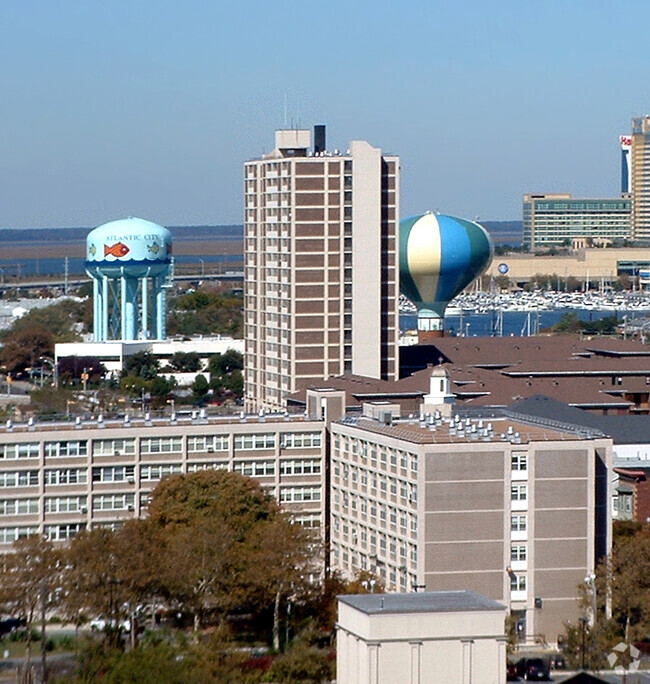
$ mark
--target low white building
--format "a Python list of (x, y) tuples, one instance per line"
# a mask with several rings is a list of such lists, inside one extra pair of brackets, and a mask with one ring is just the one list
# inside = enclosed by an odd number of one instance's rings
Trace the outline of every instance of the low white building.
[(337, 649), (337, 684), (425, 684), (429, 682), (443, 682), (447, 684), (501, 684), (506, 681), (506, 642), (505, 622), (507, 610), (504, 605), (471, 591), (443, 591), (420, 593), (346, 595), (338, 597)]
[(219, 353), (223, 354), (230, 349), (244, 353), (244, 340), (227, 337), (217, 336), (195, 338), (184, 340), (169, 339), (165, 340), (145, 340), (129, 341), (117, 340), (102, 342), (60, 343), (55, 345), (55, 358), (57, 365), (61, 358), (73, 356), (97, 358), (106, 368), (109, 373), (120, 374), (126, 358), (139, 352), (150, 352), (161, 362), (162, 367), (177, 353), (187, 353), (194, 352), (199, 354), (202, 364), (202, 371), (206, 368), (209, 357)]

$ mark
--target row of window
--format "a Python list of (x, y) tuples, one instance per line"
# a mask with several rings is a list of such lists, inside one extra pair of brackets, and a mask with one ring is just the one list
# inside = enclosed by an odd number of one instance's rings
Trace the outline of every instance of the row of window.
[[(87, 484), (87, 470), (83, 468), (64, 468), (44, 470), (45, 485), (53, 485)], [(135, 466), (106, 466), (92, 468), (92, 482), (116, 482), (133, 480), (135, 475)], [(283, 476), (300, 475), (319, 475), (323, 467), (319, 459), (280, 461), (280, 471)], [(140, 466), (140, 476), (142, 481), (159, 481), (164, 477), (182, 472), (182, 466), (178, 464), (150, 464)], [(248, 476), (257, 477), (275, 475), (275, 461), (244, 461), (233, 464), (234, 470)], [(0, 472), (0, 487), (9, 488), (19, 486), (38, 485), (38, 471)], [(219, 467), (227, 469), (227, 463), (202, 463), (188, 465), (188, 472)]]
[[(104, 456), (136, 455), (136, 442), (135, 438), (92, 440), (93, 455)], [(183, 437), (178, 437), (144, 437), (140, 439), (140, 454), (168, 453), (182, 453)], [(49, 458), (56, 457), (76, 457), (88, 455), (88, 442), (84, 440), (70, 440), (44, 443), (45, 456)], [(204, 435), (187, 437), (189, 453), (220, 451), (227, 451), (229, 447), (229, 435)], [(321, 447), (323, 435), (319, 432), (304, 432), (300, 433), (281, 433), (280, 444), (282, 448), (312, 448)], [(0, 459), (10, 460), (39, 457), (39, 442), (13, 443), (0, 445)], [(234, 435), (234, 449), (271, 449), (276, 447), (276, 433), (250, 435)]]
[(376, 467), (378, 464), (385, 467), (389, 464), (394, 467), (398, 466), (404, 470), (410, 467), (411, 472), (417, 473), (418, 467), (418, 459), (417, 455), (397, 449), (370, 444), (364, 440), (360, 439), (336, 436), (334, 443), (335, 449), (340, 450), (345, 453), (358, 457), (358, 460), (365, 461), (369, 461), (372, 466)]
[[(43, 504), (45, 513), (74, 513), (85, 512), (87, 505), (87, 496), (67, 496), (63, 497), (44, 497)], [(135, 498), (133, 493), (121, 493), (117, 494), (104, 494), (92, 496), (92, 510), (133, 510)], [(16, 499), (0, 500), (0, 516), (38, 514), (39, 510), (39, 500), (35, 498), (28, 498), (24, 499)]]

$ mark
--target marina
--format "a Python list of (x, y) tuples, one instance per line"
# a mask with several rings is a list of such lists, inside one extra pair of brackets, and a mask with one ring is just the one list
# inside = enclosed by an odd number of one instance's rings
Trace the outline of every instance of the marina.
[[(455, 298), (448, 306), (445, 313), (445, 333), (454, 336), (528, 336), (538, 334), (558, 323), (565, 314), (574, 314), (582, 321), (594, 321), (613, 316), (620, 322), (621, 335), (626, 336), (638, 335), (643, 338), (650, 327), (650, 293), (641, 291), (605, 292), (594, 291), (570, 293), (538, 290), (530, 292), (521, 291), (512, 293), (466, 292)], [(414, 344), (417, 340), (417, 318), (416, 307), (403, 297), (400, 302), (400, 327), (402, 334), (401, 344)]]

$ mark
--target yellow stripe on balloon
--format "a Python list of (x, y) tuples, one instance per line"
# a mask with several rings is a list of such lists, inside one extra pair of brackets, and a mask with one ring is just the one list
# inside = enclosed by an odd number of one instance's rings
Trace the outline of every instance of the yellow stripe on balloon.
[(421, 302), (435, 302), (439, 279), (439, 269), (441, 261), (441, 239), (439, 225), (434, 213), (426, 213), (412, 227), (408, 238), (407, 249), (407, 255), (409, 271), (419, 291)]

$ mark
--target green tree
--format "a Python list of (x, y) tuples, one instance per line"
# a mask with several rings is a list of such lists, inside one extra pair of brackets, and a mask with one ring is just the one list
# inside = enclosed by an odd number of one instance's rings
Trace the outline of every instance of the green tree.
[(192, 391), (195, 402), (200, 402), (204, 401), (208, 394), (210, 388), (207, 378), (202, 374), (196, 375), (196, 377), (192, 385)]
[(200, 355), (196, 352), (175, 352), (171, 358), (169, 364), (174, 372), (185, 372), (190, 373), (199, 371), (201, 368), (201, 362)]
[(269, 671), (269, 676), (273, 682), (296, 684), (322, 684), (331, 681), (334, 676), (333, 667), (333, 659), (329, 651), (297, 642), (291, 649), (276, 658)]
[(243, 354), (234, 350), (230, 349), (222, 354), (216, 354), (210, 357), (208, 364), (208, 368), (210, 375), (210, 385), (216, 397), (222, 398), (230, 394), (234, 398), (239, 398), (243, 397), (244, 380), (242, 372), (243, 366)]
[(152, 380), (157, 376), (159, 369), (159, 361), (152, 352), (142, 351), (134, 354), (126, 358), (124, 365), (123, 376), (138, 376), (145, 380)]
[(566, 333), (571, 334), (579, 333), (582, 329), (582, 323), (579, 318), (578, 315), (572, 312), (566, 312), (561, 318), (552, 328), (554, 332), (566, 334)]
[(65, 300), (46, 307), (32, 309), (15, 321), (10, 329), (0, 334), (0, 339), (7, 340), (22, 331), (36, 328), (47, 330), (56, 342), (72, 342), (81, 340), (80, 335), (76, 328), (83, 320), (84, 305), (73, 300)]
[(182, 295), (170, 304), (170, 313), (167, 323), (168, 332), (172, 335), (180, 334), (185, 336), (223, 334), (235, 337), (241, 337), (243, 333), (243, 302), (241, 296), (235, 296), (230, 292), (225, 292), (221, 289), (204, 287), (193, 293)]

